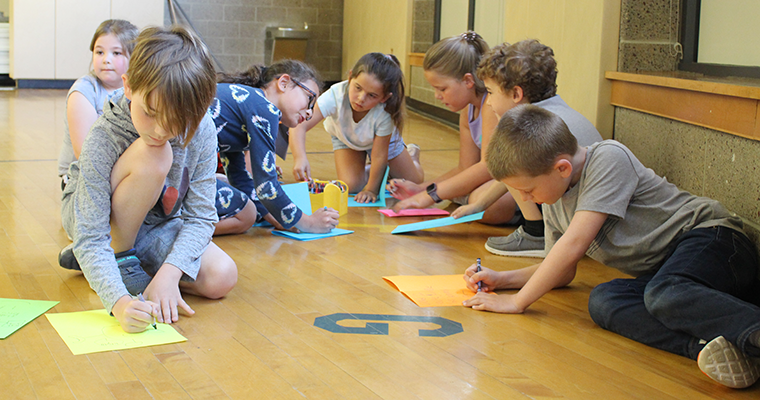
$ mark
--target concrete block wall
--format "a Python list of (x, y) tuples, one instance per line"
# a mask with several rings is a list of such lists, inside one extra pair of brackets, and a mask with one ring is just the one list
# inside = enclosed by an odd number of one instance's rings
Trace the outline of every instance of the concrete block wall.
[[(345, 75), (341, 69), (342, 36), (343, 26), (343, 0), (175, 0), (183, 9), (224, 69), (229, 72), (244, 69), (254, 63), (264, 63), (265, 29), (269, 26), (288, 26), (296, 28), (303, 28), (305, 22), (311, 34), (310, 42), (307, 48), (306, 61), (318, 70), (324, 81), (340, 81)], [(168, 24), (169, 14), (167, 10), (166, 16)]]

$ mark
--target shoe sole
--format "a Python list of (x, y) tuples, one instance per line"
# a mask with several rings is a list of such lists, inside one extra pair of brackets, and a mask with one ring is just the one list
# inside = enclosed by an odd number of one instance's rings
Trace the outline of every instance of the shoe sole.
[(485, 247), (490, 253), (502, 256), (521, 257), (541, 258), (545, 258), (545, 250), (535, 250), (513, 251), (507, 251), (496, 249), (490, 246), (486, 242)]
[(753, 360), (749, 359), (731, 343), (721, 336), (713, 340), (706, 345), (699, 354), (697, 362), (700, 369), (706, 376), (725, 386), (738, 389), (745, 388), (753, 385), (760, 377), (760, 368)]

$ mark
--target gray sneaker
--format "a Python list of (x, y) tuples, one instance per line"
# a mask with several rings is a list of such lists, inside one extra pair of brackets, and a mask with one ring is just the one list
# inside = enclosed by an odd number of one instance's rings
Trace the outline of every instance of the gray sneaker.
[(58, 261), (60, 266), (66, 269), (73, 270), (81, 270), (81, 269), (73, 253), (73, 242), (62, 249), (58, 257)]
[(485, 248), (491, 253), (504, 256), (527, 257), (545, 258), (544, 243), (544, 238), (532, 236), (524, 231), (523, 226), (519, 226), (511, 235), (499, 237), (490, 237), (485, 244)]
[(700, 352), (697, 359), (700, 370), (710, 378), (728, 387), (735, 388), (745, 388), (753, 385), (760, 377), (760, 366), (757, 360), (748, 357), (734, 345), (722, 336), (720, 336), (707, 343)]
[(129, 293), (135, 296), (145, 291), (152, 278), (142, 268), (139, 260), (136, 256), (136, 251), (132, 249), (128, 251), (120, 253), (116, 261), (123, 281)]

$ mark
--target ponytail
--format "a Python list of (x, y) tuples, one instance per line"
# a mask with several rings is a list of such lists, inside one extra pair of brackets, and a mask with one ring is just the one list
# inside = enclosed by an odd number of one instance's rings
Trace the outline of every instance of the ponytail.
[(374, 76), (383, 85), (384, 95), (392, 94), (385, 103), (385, 111), (390, 114), (395, 127), (401, 135), (406, 117), (404, 77), (400, 67), (400, 62), (396, 56), (392, 54), (374, 53), (368, 53), (361, 57), (357, 62), (352, 69), (351, 77), (355, 77), (363, 72)]

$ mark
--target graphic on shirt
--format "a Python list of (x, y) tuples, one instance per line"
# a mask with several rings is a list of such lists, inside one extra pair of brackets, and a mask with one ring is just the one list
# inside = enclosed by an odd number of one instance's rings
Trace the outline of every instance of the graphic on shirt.
[(217, 135), (226, 127), (227, 123), (228, 122), (224, 122), (223, 124), (217, 127), (216, 132)]
[(272, 135), (270, 122), (266, 119), (257, 115), (252, 115), (251, 120), (255, 127), (256, 127), (265, 133), (272, 141), (274, 138)]
[(240, 86), (235, 85), (231, 85), (229, 86), (231, 93), (232, 97), (239, 103), (241, 103), (246, 100), (249, 96), (250, 94), (247, 89), (244, 88)]
[(277, 198), (277, 190), (274, 184), (270, 181), (266, 181), (257, 187), (255, 191), (258, 197), (263, 200), (273, 200)]
[(184, 167), (181, 178), (179, 188), (175, 188), (170, 186), (165, 186), (164, 190), (159, 201), (160, 201), (165, 215), (168, 216), (174, 215), (179, 209), (182, 203), (180, 199), (184, 198), (187, 192), (189, 185), (189, 175), (187, 167)]
[(216, 119), (220, 114), (221, 110), (221, 103), (219, 99), (218, 98), (214, 98), (214, 99), (211, 106), (210, 106), (208, 111), (212, 118), (212, 119)]
[(232, 200), (234, 196), (234, 192), (228, 187), (220, 187), (217, 191), (217, 199), (218, 203), (222, 205), (223, 208), (229, 208)]
[(278, 119), (281, 115), (281, 112), (273, 105), (275, 104), (270, 103), (268, 107), (269, 111), (273, 114), (278, 116)]
[(270, 174), (274, 173), (276, 169), (276, 164), (274, 155), (272, 151), (270, 150), (271, 151), (267, 151), (267, 153), (264, 158), (262, 162), (262, 169), (266, 172)]
[(231, 145), (227, 144), (219, 143), (218, 146), (218, 152), (222, 153), (227, 152), (229, 152), (231, 149)]
[(284, 223), (287, 224), (291, 224), (294, 220), (296, 216), (298, 210), (297, 206), (293, 203), (291, 203), (285, 207), (281, 210), (281, 217)]

